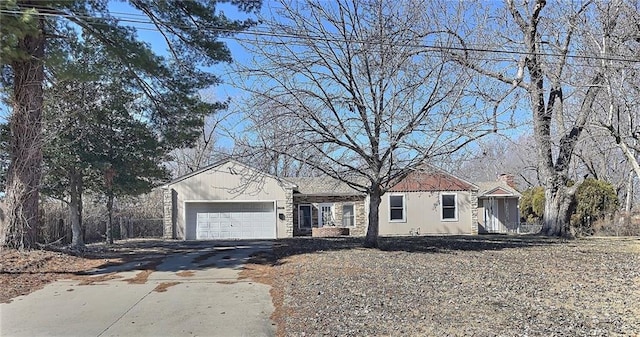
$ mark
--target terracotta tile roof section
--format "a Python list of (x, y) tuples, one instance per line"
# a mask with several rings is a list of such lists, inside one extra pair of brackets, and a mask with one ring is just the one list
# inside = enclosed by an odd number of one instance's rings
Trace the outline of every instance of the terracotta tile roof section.
[(474, 185), (450, 174), (438, 171), (432, 172), (415, 171), (411, 173), (404, 179), (394, 186), (388, 191), (395, 192), (441, 191), (451, 191), (476, 190), (479, 188)]

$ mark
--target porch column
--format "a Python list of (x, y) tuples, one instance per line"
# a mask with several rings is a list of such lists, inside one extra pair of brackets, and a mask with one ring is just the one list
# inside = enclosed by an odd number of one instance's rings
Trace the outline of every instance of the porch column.
[(292, 188), (286, 188), (285, 191), (286, 202), (285, 203), (285, 227), (286, 225), (285, 237), (294, 237), (294, 223), (293, 219), (294, 213), (293, 190)]
[(478, 191), (476, 190), (472, 190), (470, 191), (471, 213), (471, 219), (472, 225), (471, 230), (472, 234), (477, 235), (478, 233)]
[(163, 238), (168, 239), (175, 239), (175, 230), (177, 215), (176, 203), (175, 202), (176, 198), (176, 194), (174, 190), (170, 188), (163, 189)]

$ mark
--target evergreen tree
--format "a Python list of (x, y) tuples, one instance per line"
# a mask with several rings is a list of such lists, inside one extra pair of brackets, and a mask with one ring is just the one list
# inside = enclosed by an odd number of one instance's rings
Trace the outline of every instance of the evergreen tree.
[(102, 173), (102, 179), (95, 189), (105, 195), (108, 213), (107, 236), (108, 243), (113, 243), (113, 204), (115, 197), (125, 195), (136, 195), (150, 191), (152, 187), (160, 181), (168, 178), (170, 173), (161, 165), (167, 150), (146, 123), (135, 118), (135, 113), (138, 102), (135, 101), (135, 96), (127, 96), (127, 92), (121, 92), (118, 83), (112, 83), (105, 88), (107, 93), (115, 95), (106, 99), (107, 105), (98, 111), (95, 120), (96, 134), (93, 165), (94, 173), (98, 170)]
[[(158, 136), (153, 125), (147, 118), (155, 107), (146, 100), (139, 99), (135, 79), (128, 75), (125, 68), (106, 57), (99, 47), (91, 47), (93, 39), (89, 38), (82, 43), (71, 44), (70, 57), (56, 66), (58, 72), (56, 81), (45, 93), (45, 137), (47, 141), (45, 147), (45, 193), (66, 201), (69, 206), (72, 231), (72, 246), (79, 248), (83, 247), (82, 232), (82, 193), (88, 189), (105, 195), (110, 219), (114, 197), (121, 195), (135, 195), (149, 191), (155, 182), (169, 177), (161, 163), (172, 147), (172, 143)], [(113, 239), (110, 228), (106, 233), (110, 243)]]
[[(258, 11), (260, 0), (209, 1), (205, 0), (181, 1), (130, 0), (129, 4), (147, 16), (143, 20), (152, 25), (164, 37), (170, 52), (170, 58), (157, 56), (146, 43), (139, 41), (135, 28), (126, 20), (120, 20), (109, 12), (109, 1), (81, 0), (1, 0), (0, 5), (0, 62), (3, 84), (11, 105), (9, 154), (11, 163), (8, 169), (5, 205), (8, 214), (3, 225), (8, 233), (7, 244), (20, 248), (29, 248), (35, 243), (38, 224), (38, 207), (42, 160), (42, 118), (45, 72), (55, 76), (54, 64), (46, 62), (68, 58), (70, 48), (66, 43), (73, 43), (75, 34), (80, 31), (83, 35), (80, 41), (90, 40), (104, 53), (105, 57), (122, 66), (129, 79), (133, 81), (128, 88), (137, 95), (136, 100), (144, 101), (155, 108), (146, 110), (147, 115), (138, 117), (151, 125), (164, 146), (178, 147), (187, 146), (197, 137), (205, 115), (219, 109), (222, 105), (203, 102), (197, 95), (198, 90), (220, 83), (216, 76), (203, 71), (202, 67), (231, 60), (229, 49), (218, 38), (243, 30), (254, 24), (252, 20), (232, 20), (216, 9), (217, 4), (226, 2), (247, 13)], [(52, 44), (60, 44), (60, 48), (46, 49)]]

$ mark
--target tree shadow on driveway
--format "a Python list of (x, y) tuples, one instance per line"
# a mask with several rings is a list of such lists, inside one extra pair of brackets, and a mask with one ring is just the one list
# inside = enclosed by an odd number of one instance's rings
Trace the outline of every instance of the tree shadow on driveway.
[(115, 261), (95, 270), (86, 273), (93, 275), (105, 273), (144, 269), (152, 269), (153, 271), (176, 272), (187, 270), (195, 271), (213, 268), (237, 268), (244, 264), (255, 252), (271, 250), (272, 242), (267, 240), (207, 241), (146, 240), (129, 240), (109, 246), (89, 247), (84, 256), (88, 258), (102, 258), (115, 259)]
[(83, 251), (72, 251), (65, 247), (49, 247), (45, 249), (22, 252), (7, 250), (1, 252), (0, 273), (0, 283), (3, 289), (0, 293), (0, 302), (9, 302), (13, 298), (20, 295), (26, 295), (56, 280), (68, 279), (77, 280), (79, 285), (99, 284), (116, 278), (130, 283), (141, 284), (154, 280), (187, 281), (213, 277), (218, 269), (223, 272), (224, 278), (235, 279), (235, 273), (241, 271), (244, 264), (248, 262), (255, 253), (261, 251), (270, 251), (274, 241), (265, 240), (239, 241), (186, 241), (155, 239), (131, 239), (119, 241), (112, 245), (98, 244), (88, 244)]

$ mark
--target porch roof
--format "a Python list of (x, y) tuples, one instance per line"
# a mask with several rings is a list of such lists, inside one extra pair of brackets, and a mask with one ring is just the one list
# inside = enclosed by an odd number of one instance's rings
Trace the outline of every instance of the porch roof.
[(518, 191), (508, 185), (504, 182), (500, 181), (491, 181), (487, 182), (479, 182), (475, 184), (479, 187), (478, 196), (479, 198), (484, 197), (494, 196), (499, 197), (511, 197), (518, 198), (522, 196)]

